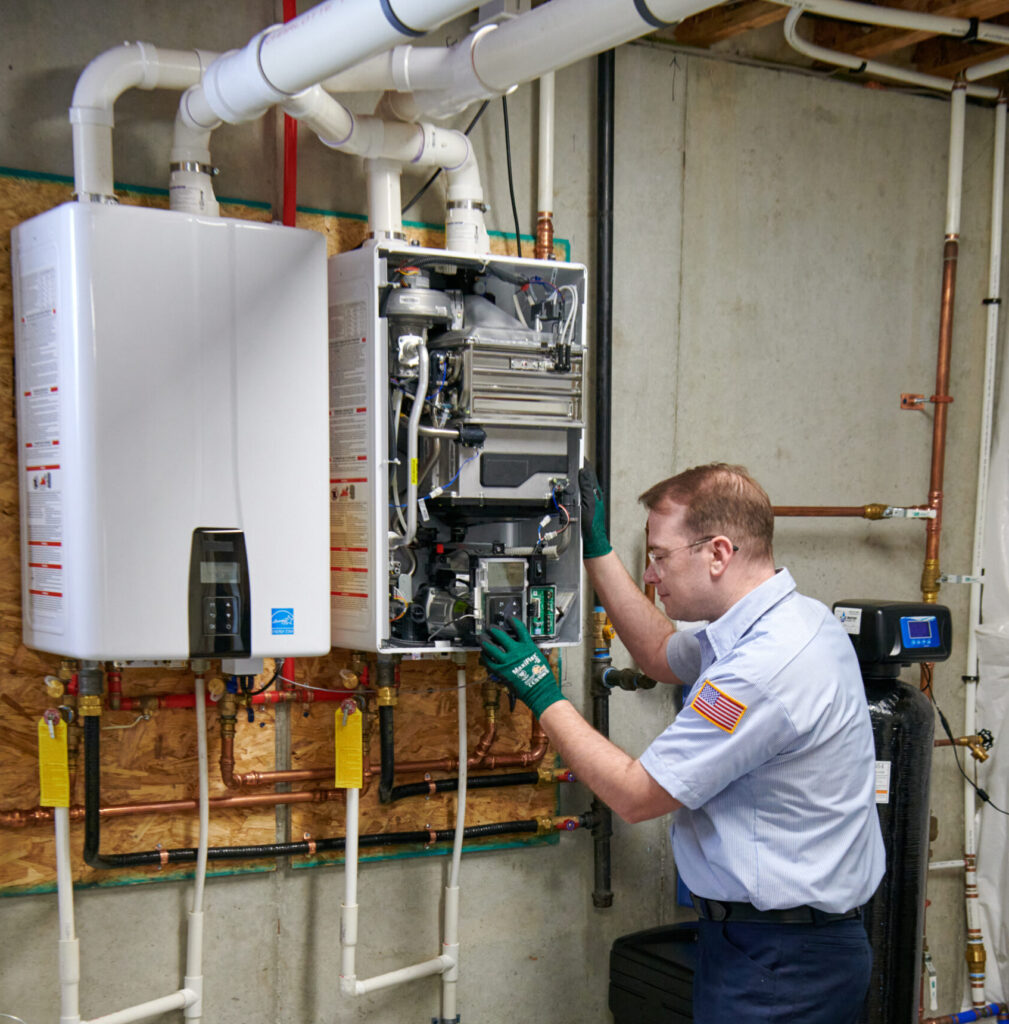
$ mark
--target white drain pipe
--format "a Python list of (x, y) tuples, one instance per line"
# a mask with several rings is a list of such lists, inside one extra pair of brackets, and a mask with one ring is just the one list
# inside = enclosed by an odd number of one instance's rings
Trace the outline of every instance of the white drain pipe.
[(346, 995), (362, 995), (424, 977), (442, 975), (442, 1023), (451, 1024), (458, 1017), (456, 991), (458, 979), (459, 945), (458, 925), (460, 888), (459, 877), (465, 825), (468, 765), (465, 655), (456, 655), (459, 665), (457, 672), (459, 757), (460, 764), (455, 831), (449, 876), (445, 891), (442, 954), (426, 961), (363, 980), (356, 976), (356, 953), (359, 912), (357, 897), (359, 840), (359, 789), (346, 789), (345, 889), (341, 919), (341, 992)]
[(79, 1024), (79, 986), (80, 974), (79, 941), (75, 933), (72, 874), (69, 841), (69, 807), (55, 807), (54, 811), (59, 925), (58, 968), (61, 993), (60, 1024)]

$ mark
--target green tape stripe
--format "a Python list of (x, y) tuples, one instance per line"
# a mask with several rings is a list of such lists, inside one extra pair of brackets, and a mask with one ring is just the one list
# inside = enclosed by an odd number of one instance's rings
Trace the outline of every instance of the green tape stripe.
[[(74, 179), (70, 176), (0, 166), (0, 177), (73, 185)], [(363, 214), (298, 205), (296, 210), (305, 214), (327, 216), (343, 219), (367, 222), (368, 216)], [(168, 197), (168, 189), (114, 182), (114, 188), (123, 192), (141, 195)], [(230, 197), (217, 197), (218, 202), (259, 210), (270, 210), (272, 205), (268, 202)], [(444, 232), (444, 224), (406, 220), (404, 226), (421, 230), (431, 230)], [(569, 239), (555, 238), (554, 243), (563, 247), (563, 262), (570, 261), (571, 246)], [(488, 236), (507, 240), (515, 237), (514, 233), (497, 230), (488, 230)], [(535, 239), (533, 235), (520, 234), (521, 239), (535, 245)]]

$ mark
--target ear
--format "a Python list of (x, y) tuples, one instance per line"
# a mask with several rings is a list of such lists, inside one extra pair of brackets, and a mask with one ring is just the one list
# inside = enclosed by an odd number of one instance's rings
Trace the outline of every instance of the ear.
[(722, 535), (718, 535), (711, 541), (712, 549), (712, 556), (709, 568), (712, 578), (717, 579), (724, 573), (737, 550), (730, 539)]

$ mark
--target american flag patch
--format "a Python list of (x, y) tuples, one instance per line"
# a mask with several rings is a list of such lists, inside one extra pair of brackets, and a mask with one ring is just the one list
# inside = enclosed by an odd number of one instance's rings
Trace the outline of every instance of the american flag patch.
[(747, 706), (717, 688), (706, 679), (700, 690), (689, 706), (725, 732), (732, 733), (746, 710)]

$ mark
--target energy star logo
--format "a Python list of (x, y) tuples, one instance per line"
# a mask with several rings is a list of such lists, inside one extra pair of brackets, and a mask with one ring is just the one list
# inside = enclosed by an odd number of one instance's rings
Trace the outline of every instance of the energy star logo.
[(273, 608), (271, 611), (271, 631), (272, 635), (292, 635), (294, 632), (294, 612), (293, 608)]

